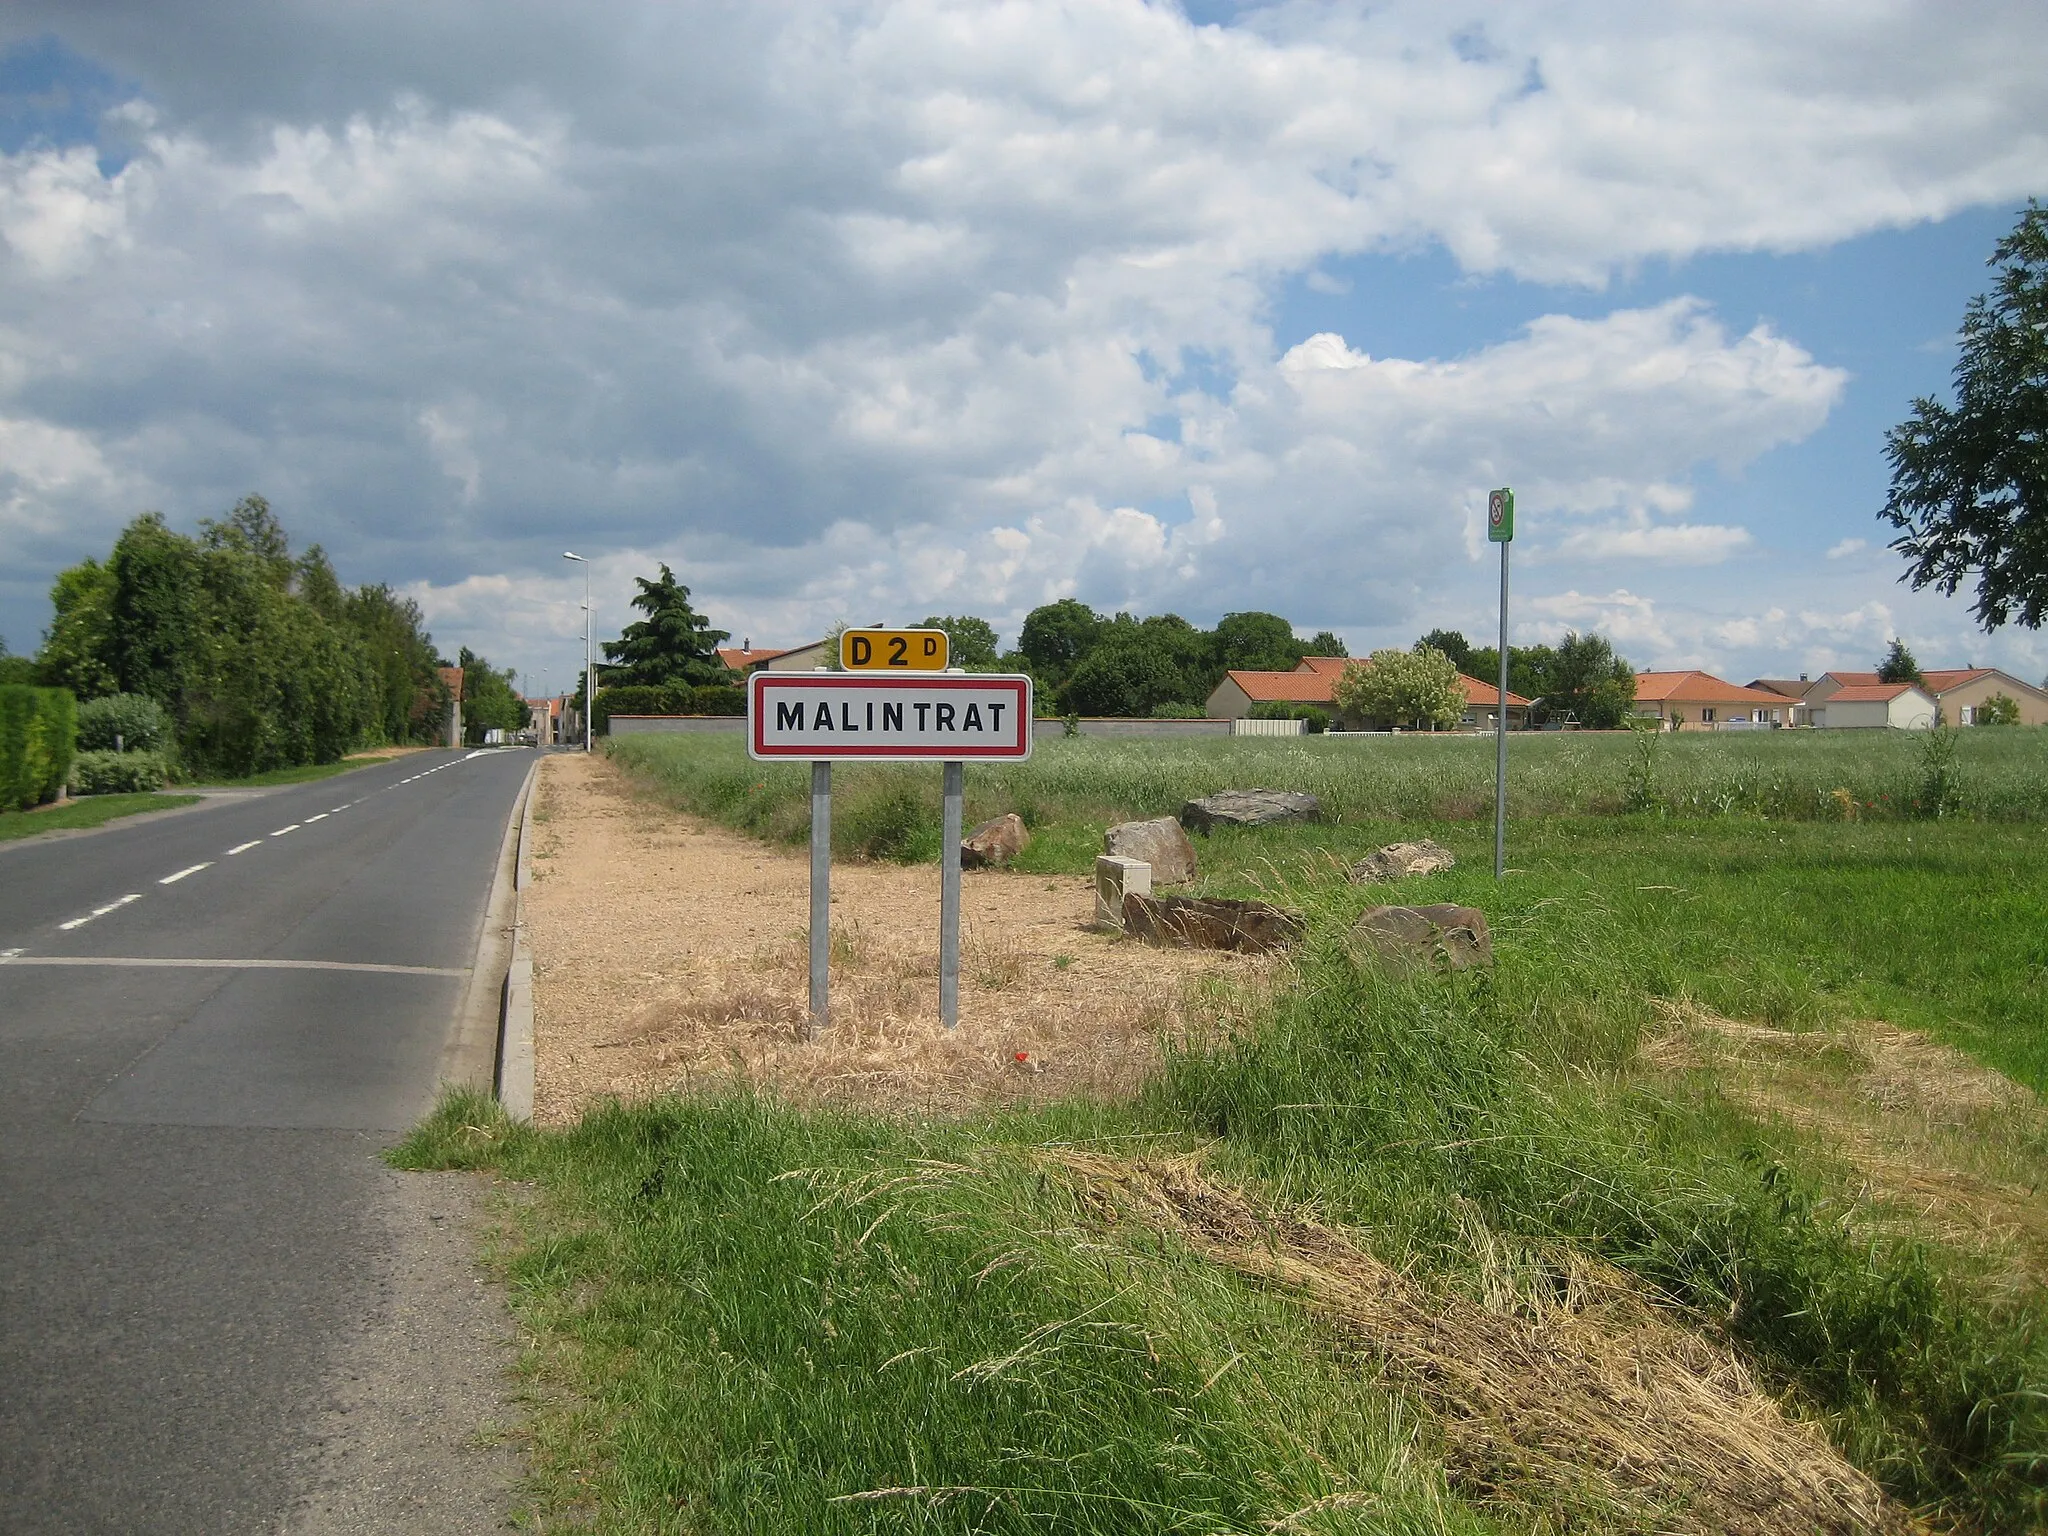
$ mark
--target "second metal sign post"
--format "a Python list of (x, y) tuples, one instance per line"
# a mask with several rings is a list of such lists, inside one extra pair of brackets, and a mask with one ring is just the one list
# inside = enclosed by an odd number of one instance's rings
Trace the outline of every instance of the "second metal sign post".
[(960, 854), (965, 761), (1022, 761), (1032, 752), (1032, 679), (1021, 675), (969, 675), (955, 672), (876, 676), (889, 666), (884, 662), (869, 672), (757, 672), (748, 680), (748, 751), (755, 760), (810, 760), (812, 767), (809, 1013), (812, 1033), (828, 1026), (830, 817), (831, 764), (835, 761), (940, 761), (943, 765), (940, 1014), (948, 1029), (957, 1025), (960, 942)]

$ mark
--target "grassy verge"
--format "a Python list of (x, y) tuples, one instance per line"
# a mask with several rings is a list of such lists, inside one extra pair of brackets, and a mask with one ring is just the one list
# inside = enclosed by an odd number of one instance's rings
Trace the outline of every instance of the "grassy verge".
[(233, 779), (207, 780), (202, 787), (227, 788), (273, 787), (323, 780), (343, 773), (391, 761), (390, 756), (354, 756), (330, 763), (300, 765)]
[(16, 840), (56, 830), (94, 828), (119, 818), (152, 811), (171, 809), (195, 803), (199, 797), (178, 794), (138, 793), (86, 797), (48, 809), (0, 814), (0, 841)]

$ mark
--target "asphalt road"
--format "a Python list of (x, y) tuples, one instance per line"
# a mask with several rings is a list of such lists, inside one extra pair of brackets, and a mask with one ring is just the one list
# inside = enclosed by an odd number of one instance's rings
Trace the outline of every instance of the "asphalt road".
[(413, 1217), (376, 1155), (427, 1108), (464, 988), (509, 814), (533, 753), (423, 753), (327, 779), (77, 837), (0, 845), (0, 1532), (276, 1532), (304, 1501), (348, 1374), (393, 1308), (391, 1277)]

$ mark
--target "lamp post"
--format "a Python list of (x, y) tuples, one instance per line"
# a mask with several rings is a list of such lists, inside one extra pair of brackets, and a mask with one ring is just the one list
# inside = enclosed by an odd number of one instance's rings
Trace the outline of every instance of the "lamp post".
[(584, 750), (587, 754), (592, 748), (592, 727), (594, 699), (594, 669), (592, 663), (591, 624), (591, 597), (589, 564), (586, 558), (571, 552), (564, 552), (563, 559), (584, 565), (586, 588), (584, 606), (585, 619), (584, 700), (583, 718), (584, 730)]

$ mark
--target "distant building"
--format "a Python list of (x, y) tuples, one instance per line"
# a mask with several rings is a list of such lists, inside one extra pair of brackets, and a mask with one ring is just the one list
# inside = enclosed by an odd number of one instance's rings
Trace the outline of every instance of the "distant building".
[(721, 647), (716, 651), (720, 660), (729, 670), (744, 676), (767, 665), (770, 661), (787, 654), (784, 650), (775, 648), (752, 648), (750, 639), (744, 639), (740, 647)]
[(1911, 684), (1860, 683), (1835, 688), (1812, 707), (1814, 725), (1830, 729), (1861, 728), (1931, 729), (1936, 723), (1936, 701), (1929, 693)]
[[(1977, 724), (1977, 710), (2001, 692), (2018, 704), (2020, 724), (2032, 725), (2048, 724), (2048, 692), (1995, 668), (1924, 669), (1921, 688), (1940, 710), (1940, 723), (1959, 726)], [(1875, 672), (1830, 671), (1814, 682), (1808, 703), (1820, 705), (1843, 688), (1877, 686), (1880, 682)]]
[[(1331, 714), (1333, 722), (1347, 728), (1384, 728), (1388, 722), (1365, 721), (1345, 715), (1335, 703), (1334, 690), (1345, 669), (1355, 663), (1350, 657), (1309, 657), (1289, 672), (1230, 670), (1209, 697), (1204, 712), (1211, 719), (1244, 719), (1257, 703), (1290, 703), (1317, 707)], [(1499, 696), (1497, 686), (1460, 674), (1466, 702), (1459, 728), (1494, 730)], [(1529, 701), (1510, 691), (1508, 698), (1509, 729), (1527, 728)]]
[(1785, 695), (1762, 688), (1734, 684), (1698, 669), (1679, 671), (1637, 673), (1634, 713), (1638, 718), (1655, 718), (1662, 729), (1703, 728), (1707, 729), (1776, 727), (1788, 724), (1791, 701)]

